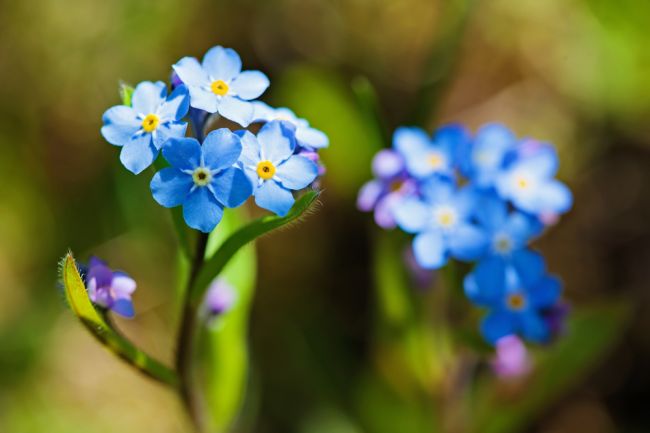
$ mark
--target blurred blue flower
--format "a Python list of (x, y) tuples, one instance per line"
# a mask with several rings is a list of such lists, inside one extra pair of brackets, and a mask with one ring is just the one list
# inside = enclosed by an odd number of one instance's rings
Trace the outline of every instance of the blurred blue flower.
[(359, 192), (357, 200), (357, 206), (359, 210), (367, 212), (374, 210), (374, 217), (376, 222), (380, 227), (390, 229), (396, 226), (394, 211), (404, 197), (413, 194), (417, 188), (416, 181), (408, 176), (402, 156), (394, 150), (385, 149), (378, 152), (374, 157), (372, 163), (372, 171), (376, 178), (363, 185)]
[(171, 166), (156, 173), (151, 182), (151, 189), (154, 199), (163, 206), (169, 208), (182, 205), (184, 218), (188, 226), (206, 233), (212, 231), (221, 220), (224, 207), (238, 207), (252, 194), (252, 185), (242, 170), (234, 165), (238, 160), (242, 152), (242, 146), (239, 137), (225, 127), (208, 133), (202, 146), (195, 138), (170, 139), (163, 148), (162, 153)]
[(325, 133), (310, 126), (307, 120), (297, 117), (293, 111), (287, 108), (274, 108), (263, 102), (259, 101), (253, 102), (254, 108), (254, 118), (253, 122), (269, 122), (275, 120), (286, 122), (289, 126), (295, 130), (295, 134), (296, 144), (302, 148), (309, 150), (316, 150), (328, 147), (330, 141)]
[(543, 258), (539, 255), (526, 249), (524, 254), (520, 254), (516, 260), (504, 267), (497, 261), (482, 261), (464, 280), (465, 292), (472, 301), (479, 305), (487, 307), (491, 310), (481, 323), (481, 331), (486, 340), (493, 344), (504, 336), (516, 334), (535, 342), (547, 342), (551, 336), (551, 330), (543, 315), (544, 311), (557, 303), (561, 293), (561, 286), (559, 280), (546, 274)]
[(543, 144), (533, 141), (523, 142), (518, 148), (516, 157), (496, 176), (495, 184), (498, 192), (504, 199), (508, 200), (519, 210), (538, 216), (548, 218), (549, 215), (556, 215), (564, 213), (570, 209), (573, 200), (571, 192), (565, 185), (554, 178), (559, 164), (556, 150), (550, 145)]
[(112, 311), (124, 317), (131, 318), (135, 315), (131, 297), (136, 288), (136, 282), (125, 273), (111, 270), (106, 263), (95, 257), (90, 258), (84, 277), (89, 296), (92, 302), (101, 307)]
[(189, 103), (189, 96), (186, 86), (177, 87), (168, 97), (166, 85), (162, 82), (152, 82), (146, 81), (137, 85), (132, 96), (132, 106), (121, 105), (112, 107), (105, 112), (103, 116), (104, 125), (101, 129), (101, 134), (111, 144), (122, 147), (120, 159), (124, 166), (133, 173), (138, 174), (151, 165), (158, 155), (159, 151), (165, 142), (170, 138), (183, 137), (188, 124), (180, 120), (188, 113)]
[(432, 179), (421, 186), (420, 190), (422, 197), (410, 196), (402, 200), (394, 211), (395, 219), (400, 228), (409, 233), (416, 233), (413, 243), (413, 252), (418, 263), (425, 269), (436, 269), (445, 265), (450, 256), (460, 260), (474, 260), (483, 255), (488, 243), (487, 237), (483, 230), (471, 222), (477, 201), (476, 191), (469, 186), (458, 190), (453, 182), (437, 179)]
[(189, 88), (191, 106), (212, 113), (216, 113), (243, 126), (248, 126), (254, 118), (254, 107), (249, 101), (258, 98), (268, 87), (270, 83), (266, 75), (259, 71), (241, 71), (242, 63), (240, 57), (233, 49), (216, 46), (207, 51), (201, 64), (195, 57), (184, 57), (172, 67), (182, 82)]
[(256, 136), (248, 131), (239, 131), (243, 148), (240, 163), (254, 186), (255, 201), (258, 206), (271, 211), (281, 216), (286, 215), (293, 205), (295, 201), (291, 191), (303, 189), (314, 182), (318, 174), (318, 167), (313, 161), (303, 156), (294, 154), (295, 146), (295, 141), (292, 130), (288, 129), (279, 121), (271, 121), (263, 126)]
[(473, 139), (464, 141), (459, 149), (460, 157), (459, 165), (463, 174), (477, 186), (483, 188), (492, 186), (497, 175), (502, 169), (508, 155), (515, 147), (517, 140), (513, 133), (506, 127), (500, 124), (493, 123), (482, 126), (477, 132)]
[(470, 139), (466, 129), (458, 125), (448, 125), (438, 129), (432, 138), (422, 129), (414, 127), (401, 127), (396, 130), (393, 136), (393, 148), (403, 156), (408, 172), (413, 176), (419, 179), (423, 179), (435, 174), (448, 177), (453, 177), (459, 149), (465, 146), (465, 142)]

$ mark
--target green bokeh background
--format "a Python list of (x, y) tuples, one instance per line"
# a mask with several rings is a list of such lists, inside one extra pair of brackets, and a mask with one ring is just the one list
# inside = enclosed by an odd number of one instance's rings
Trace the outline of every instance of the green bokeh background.
[[(358, 213), (354, 204), (358, 187), (370, 177), (370, 158), (384, 142), (353, 93), (365, 76), (377, 91), (386, 132), (416, 119), (431, 130), (443, 122), (459, 121), (474, 129), (490, 120), (508, 124), (517, 134), (554, 142), (562, 157), (560, 177), (575, 191), (575, 209), (536, 246), (547, 255), (550, 269), (564, 278), (567, 296), (577, 313), (594, 305), (628, 305), (610, 347), (579, 369), (580, 377), (521, 424), (519, 432), (649, 432), (649, 335), (650, 207), (647, 188), (650, 183), (650, 2), (643, 0), (382, 0), (107, 1), (89, 0), (33, 0), (0, 4), (0, 432), (187, 432), (186, 420), (174, 394), (138, 375), (105, 352), (74, 320), (56, 287), (56, 263), (69, 247), (81, 258), (96, 253), (138, 279), (137, 320), (118, 322), (132, 339), (163, 360), (170, 360), (175, 329), (173, 305), (175, 242), (168, 213), (154, 202), (148, 191), (149, 174), (135, 177), (120, 167), (117, 149), (104, 142), (99, 134), (103, 110), (118, 103), (117, 83), (168, 78), (171, 64), (186, 55), (199, 56), (216, 43), (237, 49), (246, 67), (266, 71), (273, 83), (263, 99), (275, 105), (289, 106), (328, 134), (332, 145), (322, 154), (328, 169), (320, 210), (300, 225), (263, 239), (258, 244), (259, 276), (251, 323), (252, 389), (240, 430), (253, 432), (348, 433), (381, 431), (382, 416), (402, 417), (405, 424), (415, 421), (408, 405), (400, 410), (379, 391), (358, 379), (368, 373), (374, 310), (372, 265), (373, 241), (378, 232), (368, 215)], [(458, 39), (448, 37), (467, 11), (467, 17)], [(544, 393), (522, 384), (516, 392)], [(417, 108), (428, 105), (433, 109), (424, 118)]]

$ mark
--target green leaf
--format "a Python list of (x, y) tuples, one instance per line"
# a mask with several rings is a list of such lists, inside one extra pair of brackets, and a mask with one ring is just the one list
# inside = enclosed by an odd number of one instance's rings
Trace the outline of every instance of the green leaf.
[(175, 372), (169, 368), (140, 350), (124, 337), (111, 328), (94, 307), (88, 296), (86, 288), (77, 268), (72, 254), (68, 253), (64, 258), (61, 271), (67, 301), (74, 313), (93, 336), (99, 340), (104, 346), (127, 363), (146, 375), (170, 386), (177, 387), (178, 381)]
[(120, 98), (122, 102), (123, 105), (130, 106), (132, 105), (132, 96), (134, 91), (133, 87), (123, 82), (120, 83), (119, 92)]
[(578, 310), (572, 316), (569, 322), (568, 331), (553, 347), (541, 349), (536, 360), (536, 369), (529, 381), (514, 393), (512, 387), (505, 386), (494, 377), (485, 378), (478, 382), (470, 404), (471, 416), (466, 417), (470, 422), (470, 427), (466, 431), (479, 433), (512, 433), (526, 430), (526, 425), (539, 415), (554, 401), (559, 398), (573, 386), (581, 382), (585, 377), (617, 340), (629, 318), (631, 309), (629, 303), (613, 302), (605, 305)]
[(194, 283), (189, 294), (189, 298), (191, 303), (196, 306), (201, 302), (209, 284), (219, 275), (230, 260), (242, 247), (259, 237), (271, 231), (285, 226), (299, 219), (316, 201), (320, 193), (316, 191), (309, 191), (299, 198), (287, 215), (283, 217), (277, 216), (266, 216), (258, 219), (241, 228), (234, 233), (221, 245), (213, 256), (205, 262)]

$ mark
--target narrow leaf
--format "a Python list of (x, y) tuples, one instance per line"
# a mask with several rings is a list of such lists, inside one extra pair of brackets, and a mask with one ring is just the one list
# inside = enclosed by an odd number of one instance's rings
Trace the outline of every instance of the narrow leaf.
[(123, 360), (138, 370), (148, 376), (173, 387), (177, 387), (178, 383), (175, 372), (140, 350), (124, 337), (111, 328), (101, 316), (94, 307), (88, 296), (86, 288), (77, 268), (72, 254), (68, 253), (64, 259), (62, 270), (62, 276), (66, 297), (71, 309), (93, 336), (111, 351)]
[(132, 102), (132, 96), (134, 91), (133, 87), (121, 81), (119, 89), (119, 94), (123, 105), (130, 106), (131, 106)]

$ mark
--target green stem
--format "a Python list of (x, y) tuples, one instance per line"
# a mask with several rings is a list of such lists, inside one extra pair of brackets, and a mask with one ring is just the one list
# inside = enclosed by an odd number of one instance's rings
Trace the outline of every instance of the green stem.
[(200, 430), (201, 420), (201, 416), (199, 406), (192, 388), (192, 358), (194, 337), (195, 331), (194, 327), (198, 306), (190, 301), (190, 291), (194, 284), (197, 277), (203, 266), (208, 237), (208, 234), (201, 233), (197, 241), (196, 250), (193, 260), (184, 295), (183, 306), (180, 329), (179, 331), (175, 365), (180, 381), (180, 394), (186, 408), (195, 426)]

